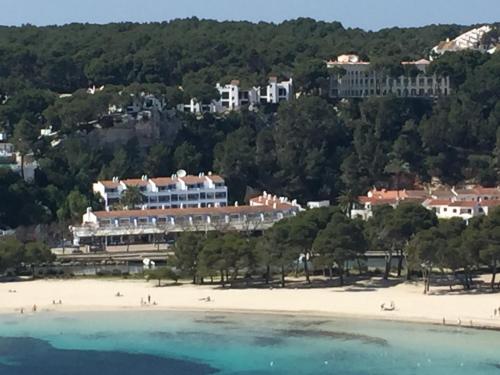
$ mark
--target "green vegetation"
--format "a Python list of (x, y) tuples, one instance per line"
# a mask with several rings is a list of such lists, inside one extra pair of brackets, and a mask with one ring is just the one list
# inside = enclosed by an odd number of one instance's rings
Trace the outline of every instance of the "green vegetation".
[(425, 292), (429, 292), (432, 272), (437, 269), (444, 273), (446, 269), (456, 273), (463, 269), (463, 284), (468, 290), (471, 286), (471, 271), (475, 268), (487, 267), (492, 275), (490, 289), (500, 288), (500, 283), (496, 286), (496, 280), (500, 258), (500, 210), (496, 209), (486, 217), (474, 218), (467, 227), (462, 220), (455, 219), (442, 221), (438, 225), (418, 233), (408, 245), (409, 262), (414, 268), (422, 271), (425, 282)]
[(34, 267), (42, 263), (51, 261), (55, 258), (51, 253), (47, 245), (39, 242), (34, 242), (32, 241), (24, 243), (13, 237), (5, 237), (0, 240), (0, 275), (9, 270), (10, 269), (17, 269), (23, 265), (26, 267)]
[(178, 276), (171, 268), (167, 267), (160, 267), (150, 270), (149, 269), (146, 273), (146, 277), (149, 279), (153, 279), (158, 281), (158, 287), (162, 286), (161, 285), (161, 281), (164, 280), (170, 280), (177, 284), (178, 279)]
[[(193, 283), (203, 283), (207, 280), (220, 282), (222, 286), (229, 285), (266, 285), (276, 280), (284, 288), (287, 284), (287, 276), (305, 276), (306, 283), (311, 283), (311, 271), (326, 276), (325, 281), (332, 280), (335, 275), (339, 285), (343, 285), (345, 276), (353, 272), (359, 275), (368, 272), (364, 264), (367, 250), (383, 251), (387, 260), (383, 278), (395, 277), (401, 279), (404, 270), (408, 280), (413, 275), (423, 275), (425, 283), (425, 292), (429, 291), (433, 274), (438, 273), (449, 280), (450, 288), (458, 282), (463, 284), (466, 289), (471, 289), (474, 273), (492, 272), (491, 289), (500, 288), (497, 277), (500, 260), (500, 209), (495, 210), (487, 217), (475, 219), (467, 226), (462, 219), (455, 219), (438, 221), (434, 213), (414, 203), (403, 203), (394, 209), (389, 206), (379, 207), (370, 220), (350, 219), (338, 207), (324, 208), (301, 212), (295, 217), (282, 220), (257, 238), (241, 233), (212, 233), (204, 234), (182, 233), (175, 245), (175, 259), (170, 259), (175, 265), (180, 277), (190, 277)], [(394, 266), (392, 261), (396, 255), (400, 261)]]

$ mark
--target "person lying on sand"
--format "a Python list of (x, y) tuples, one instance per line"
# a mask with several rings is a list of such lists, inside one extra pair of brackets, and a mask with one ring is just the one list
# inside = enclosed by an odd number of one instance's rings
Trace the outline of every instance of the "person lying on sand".
[(391, 301), (389, 306), (386, 306), (385, 303), (382, 303), (381, 306), (381, 310), (384, 311), (394, 311), (395, 309), (395, 305), (393, 301)]

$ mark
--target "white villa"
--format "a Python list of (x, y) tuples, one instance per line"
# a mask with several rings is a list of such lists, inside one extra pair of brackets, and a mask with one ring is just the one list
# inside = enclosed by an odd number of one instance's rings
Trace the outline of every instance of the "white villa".
[(434, 211), (439, 219), (448, 219), (458, 217), (467, 220), (478, 216), (487, 215), (493, 209), (500, 206), (500, 187), (494, 188), (486, 188), (479, 186), (462, 189), (455, 188), (431, 191), (419, 190), (402, 190), (398, 191), (390, 190), (381, 190), (373, 189), (364, 196), (358, 197), (358, 204), (351, 212), (351, 217), (360, 217), (366, 220), (372, 216), (374, 207), (382, 205), (390, 205), (395, 207), (402, 202), (414, 202), (422, 204), (426, 208)]
[(448, 39), (441, 42), (433, 48), (430, 56), (431, 60), (436, 56), (442, 55), (447, 52), (456, 52), (466, 50), (472, 50), (479, 51), (483, 53), (493, 53), (496, 51), (496, 47), (484, 42), (484, 37), (494, 29), (488, 25), (484, 25), (484, 26), (470, 30), (452, 40)]
[(238, 80), (234, 80), (224, 86), (217, 82), (216, 88), (219, 92), (221, 98), (217, 101), (213, 100), (210, 104), (201, 104), (195, 98), (191, 99), (189, 104), (182, 104), (178, 106), (178, 110), (185, 112), (196, 113), (208, 112), (217, 113), (221, 113), (240, 109), (244, 106), (255, 106), (261, 104), (277, 104), (284, 101), (289, 101), (293, 95), (293, 79), (279, 82), (276, 77), (270, 77), (267, 85), (263, 87), (254, 87), (247, 89), (243, 89)]
[(416, 61), (409, 61), (400, 63), (406, 67), (413, 66), (417, 69), (419, 73), (415, 75), (405, 75), (398, 77), (391, 77), (387, 74), (383, 72), (372, 70), (370, 62), (362, 61), (358, 55), (351, 54), (338, 56), (336, 60), (327, 62), (327, 67), (331, 69), (330, 82), (330, 97), (335, 98), (361, 98), (365, 97), (394, 95), (398, 97), (410, 97), (414, 98), (423, 97), (429, 98), (449, 95), (451, 91), (449, 77), (444, 77), (426, 74), (430, 61), (423, 59)]
[(122, 195), (129, 187), (137, 187), (144, 197), (144, 201), (135, 208), (149, 209), (188, 208), (221, 207), (227, 206), (228, 198), (227, 188), (223, 178), (210, 172), (206, 176), (203, 172), (196, 176), (192, 175), (186, 175), (182, 170), (168, 177), (149, 178), (145, 175), (138, 179), (129, 179), (121, 180), (116, 177), (111, 180), (101, 180), (93, 184), (93, 191), (102, 197), (105, 203), (106, 211), (112, 209), (113, 205), (119, 202)]

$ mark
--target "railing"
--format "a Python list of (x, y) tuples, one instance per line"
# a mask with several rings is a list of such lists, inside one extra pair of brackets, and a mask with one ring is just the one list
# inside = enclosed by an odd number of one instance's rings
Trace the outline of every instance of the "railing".
[(269, 228), (277, 222), (291, 215), (285, 215), (281, 218), (264, 218), (264, 220), (258, 219), (237, 220), (209, 222), (203, 221), (197, 221), (178, 223), (160, 223), (154, 224), (150, 223), (144, 224), (121, 224), (117, 225), (111, 224), (100, 225), (92, 224), (88, 224), (72, 227), (73, 234), (77, 237), (105, 236), (143, 234), (158, 234), (172, 232), (195, 231), (229, 231), (233, 230), (240, 231), (249, 231), (264, 230)]

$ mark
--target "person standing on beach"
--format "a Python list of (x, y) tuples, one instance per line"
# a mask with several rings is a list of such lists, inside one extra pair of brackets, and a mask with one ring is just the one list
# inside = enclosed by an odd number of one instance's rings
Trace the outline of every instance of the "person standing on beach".
[(147, 300), (148, 298), (148, 304), (152, 303), (151, 302), (151, 297), (148, 293)]

